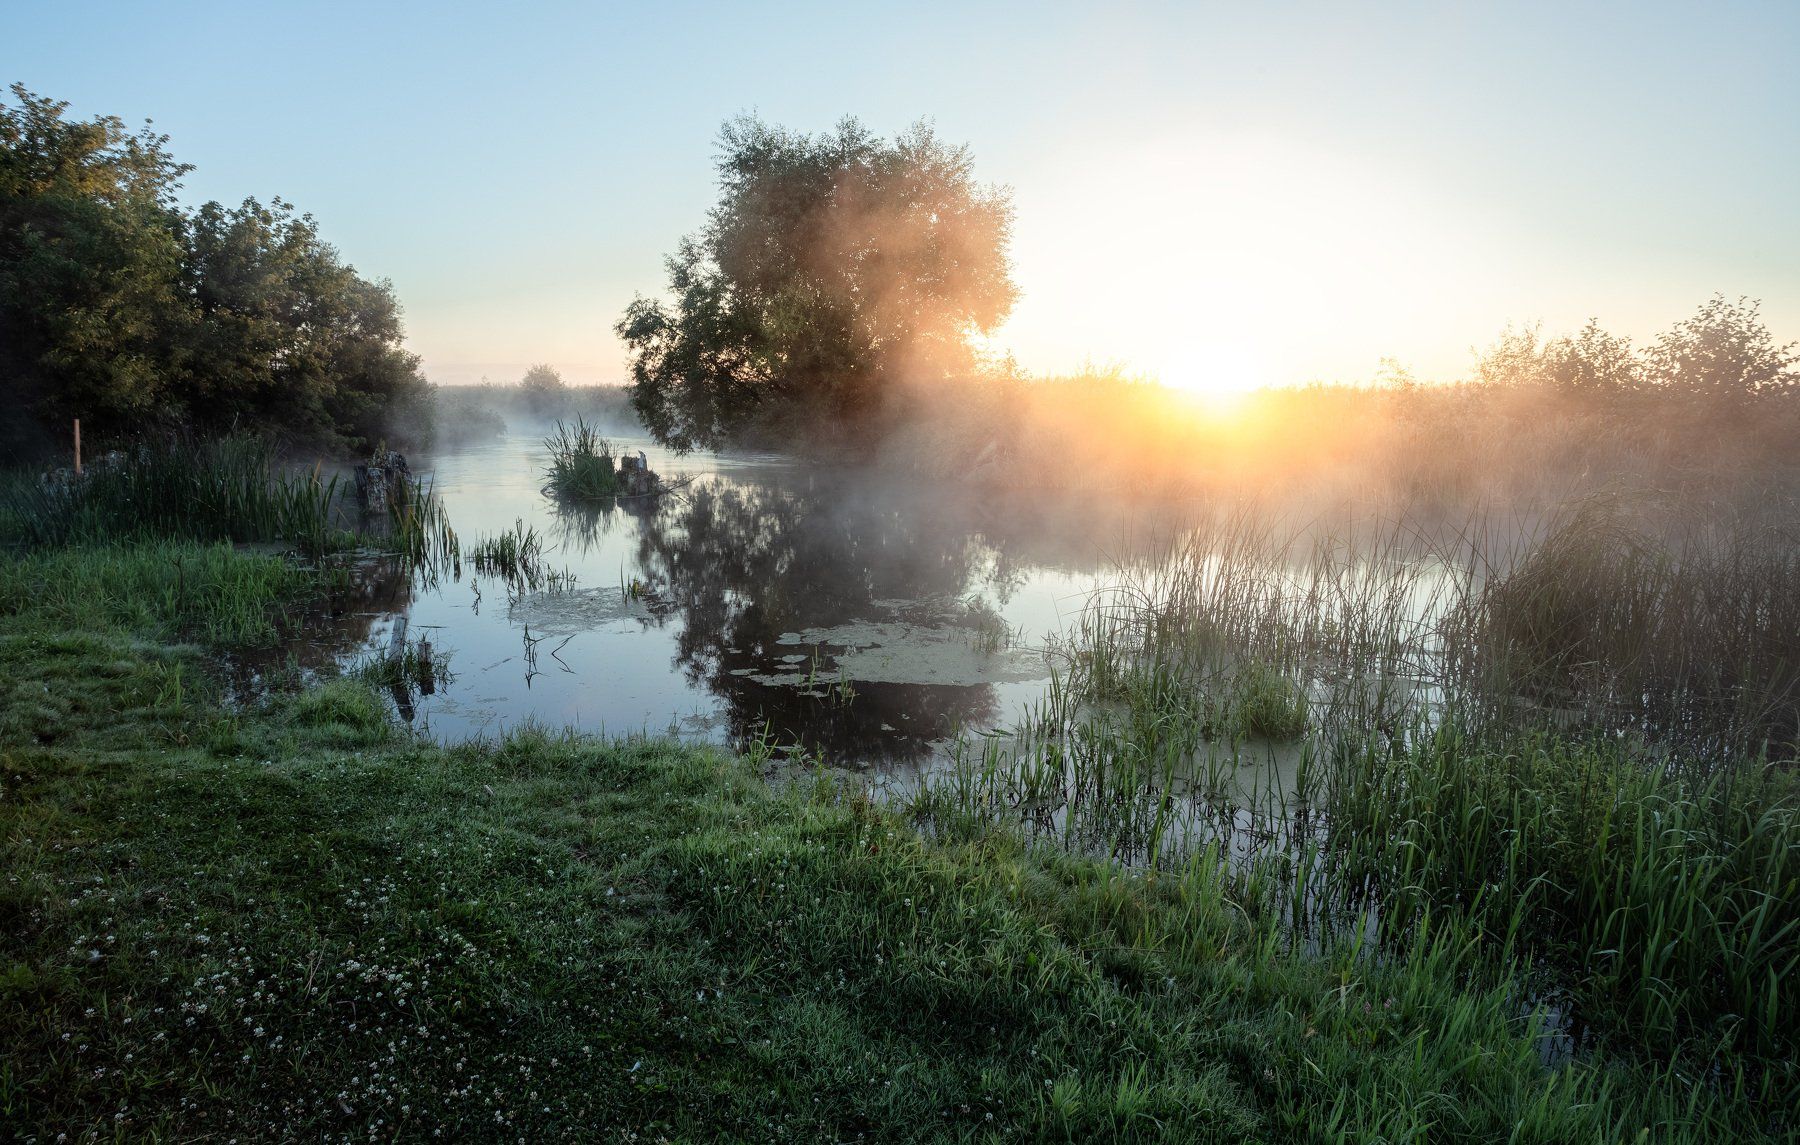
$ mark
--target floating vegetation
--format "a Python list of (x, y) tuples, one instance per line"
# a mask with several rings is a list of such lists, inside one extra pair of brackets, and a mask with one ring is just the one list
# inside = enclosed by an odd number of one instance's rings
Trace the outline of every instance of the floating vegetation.
[(1013, 647), (1019, 634), (988, 601), (977, 596), (963, 602), (959, 624), (971, 631), (971, 646), (978, 652), (997, 654)]

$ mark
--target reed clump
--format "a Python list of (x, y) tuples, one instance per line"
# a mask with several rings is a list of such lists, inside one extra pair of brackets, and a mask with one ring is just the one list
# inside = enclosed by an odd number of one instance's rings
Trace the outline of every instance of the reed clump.
[(1542, 705), (1668, 743), (1692, 758), (1767, 750), (1792, 756), (1800, 728), (1800, 542), (1785, 530), (1744, 523), (1675, 523), (1673, 536), (1659, 535), (1638, 506), (1616, 495), (1586, 499), (1562, 511), (1517, 565), (1472, 584), (1444, 630), (1448, 664), (1464, 687), (1530, 698)]
[(14, 529), (26, 544), (64, 544), (74, 542), (113, 542), (143, 538), (285, 543), (315, 556), (355, 543), (339, 512), (339, 479), (283, 467), (267, 439), (244, 433), (208, 440), (178, 436), (145, 441), (94, 460), (82, 474), (38, 478), (15, 474), (6, 497)]
[(602, 501), (616, 496), (620, 490), (615, 457), (611, 444), (601, 435), (598, 428), (579, 414), (571, 422), (557, 421), (554, 433), (543, 440), (551, 458), (546, 474), (545, 492), (558, 500), (574, 502)]
[(501, 580), (511, 600), (526, 592), (561, 592), (571, 590), (576, 583), (573, 575), (566, 570), (554, 570), (546, 563), (543, 538), (534, 527), (517, 518), (511, 530), (478, 541), (469, 552), (474, 572)]
[(478, 541), (468, 553), (476, 572), (508, 578), (530, 579), (538, 573), (543, 557), (542, 539), (533, 527), (527, 526), (522, 519), (517, 519), (512, 530)]
[(1008, 732), (963, 741), (952, 764), (913, 795), (913, 815), (947, 840), (1029, 836), (1163, 873), (1209, 864), (1231, 902), (1270, 931), (1331, 959), (1387, 958), (1445, 942), (1464, 974), (1559, 1013), (1551, 1043), (1667, 1058), (1755, 1107), (1779, 1110), (1798, 1081), (1800, 993), (1800, 786), (1792, 767), (1800, 588), (1793, 546), (1779, 533), (1733, 521), (1696, 527), (1637, 505), (1588, 499), (1551, 514), (1541, 525), (1396, 519), (1352, 532), (1285, 532), (1264, 514), (1223, 513), (1094, 600), (1058, 653), (1061, 668), (1044, 701)]

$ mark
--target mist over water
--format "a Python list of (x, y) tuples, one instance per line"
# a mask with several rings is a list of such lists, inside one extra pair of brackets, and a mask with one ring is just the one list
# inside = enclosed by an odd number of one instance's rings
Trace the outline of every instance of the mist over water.
[(530, 590), (473, 570), (360, 606), (372, 621), (366, 637), (338, 650), (347, 664), (386, 650), (398, 617), (450, 672), (429, 695), (408, 698), (414, 727), (445, 743), (490, 736), (527, 721), (613, 733), (649, 732), (732, 745), (762, 733), (848, 767), (919, 763), (957, 734), (1006, 724), (1043, 692), (1051, 671), (1043, 647), (1082, 611), (1095, 588), (1175, 528), (1174, 516), (1100, 505), (1048, 506), (1022, 496), (977, 503), (927, 483), (901, 488), (767, 454), (674, 455), (639, 437), (612, 438), (619, 453), (643, 452), (654, 471), (694, 478), (675, 494), (602, 508), (561, 507), (540, 493), (547, 452), (537, 436), (514, 431), (495, 441), (416, 457), (413, 466), (441, 499), (464, 547), (524, 525), (544, 538), (544, 568), (573, 580)]

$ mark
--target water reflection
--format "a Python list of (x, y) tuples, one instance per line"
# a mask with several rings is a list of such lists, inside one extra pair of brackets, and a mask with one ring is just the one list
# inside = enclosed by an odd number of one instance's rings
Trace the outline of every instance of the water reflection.
[(527, 720), (605, 732), (665, 731), (729, 744), (757, 734), (804, 746), (838, 765), (915, 763), (956, 732), (1009, 720), (1042, 690), (1047, 671), (1029, 649), (1063, 627), (1100, 570), (1118, 554), (1095, 539), (1124, 528), (1078, 509), (957, 501), (936, 488), (888, 489), (769, 457), (668, 458), (647, 442), (620, 442), (625, 449), (647, 448), (654, 468), (696, 478), (677, 495), (560, 509), (541, 494), (542, 447), (535, 439), (515, 438), (420, 461), (469, 551), (476, 541), (525, 527), (544, 538), (546, 567), (560, 576), (533, 586), (470, 568), (404, 596), (365, 600), (347, 630), (319, 629), (318, 643), (336, 642), (340, 664), (380, 653), (397, 619), (409, 621), (412, 639), (430, 639), (440, 667), (433, 694), (407, 697), (415, 726), (444, 742), (478, 737)]
[(386, 557), (352, 560), (341, 567), (323, 598), (309, 603), (278, 621), (287, 638), (279, 644), (236, 652), (223, 659), (223, 672), (228, 698), (235, 702), (248, 700), (281, 683), (297, 683), (311, 678), (324, 669), (345, 667), (347, 653), (358, 659), (364, 650), (385, 645), (395, 625), (406, 615), (414, 600), (414, 582)]
[[(796, 489), (713, 481), (665, 502), (643, 521), (637, 540), (637, 566), (650, 587), (671, 605), (678, 625), (675, 662), (687, 679), (726, 701), (731, 735), (742, 738), (766, 731), (780, 742), (797, 742), (843, 761), (911, 761), (928, 755), (931, 744), (966, 726), (990, 723), (998, 716), (992, 684), (943, 685), (892, 681), (858, 681), (836, 665), (841, 646), (795, 639), (799, 633), (904, 613), (923, 623), (946, 622), (947, 602), (959, 601), (993, 562), (992, 546), (918, 503), (859, 494), (829, 499), (817, 480)], [(770, 683), (755, 676), (804, 676), (791, 683)]]

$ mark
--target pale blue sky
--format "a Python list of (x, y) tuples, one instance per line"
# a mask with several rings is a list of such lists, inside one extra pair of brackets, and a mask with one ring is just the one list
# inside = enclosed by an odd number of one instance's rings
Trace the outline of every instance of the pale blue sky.
[(994, 341), (1039, 371), (1110, 359), (1165, 373), (1225, 371), (1268, 381), (1366, 377), (1389, 355), (1429, 375), (1452, 376), (1509, 320), (1569, 329), (1589, 317), (1643, 339), (1718, 292), (1759, 296), (1778, 336), (1800, 338), (1800, 4), (958, 4), (818, 5), (99, 4), (14, 2), (0, 19), (0, 78), (73, 103), (74, 112), (154, 118), (187, 163), (191, 199), (283, 196), (309, 212), (361, 272), (391, 278), (407, 310), (410, 340), (438, 381), (517, 376), (530, 361), (551, 360), (577, 380), (619, 380), (624, 370), (610, 326), (634, 293), (660, 290), (662, 257), (713, 201), (713, 137), (722, 119), (748, 109), (789, 126), (820, 130), (851, 113), (885, 134), (923, 116), (974, 150), (980, 176), (1015, 188), (1020, 307)]

